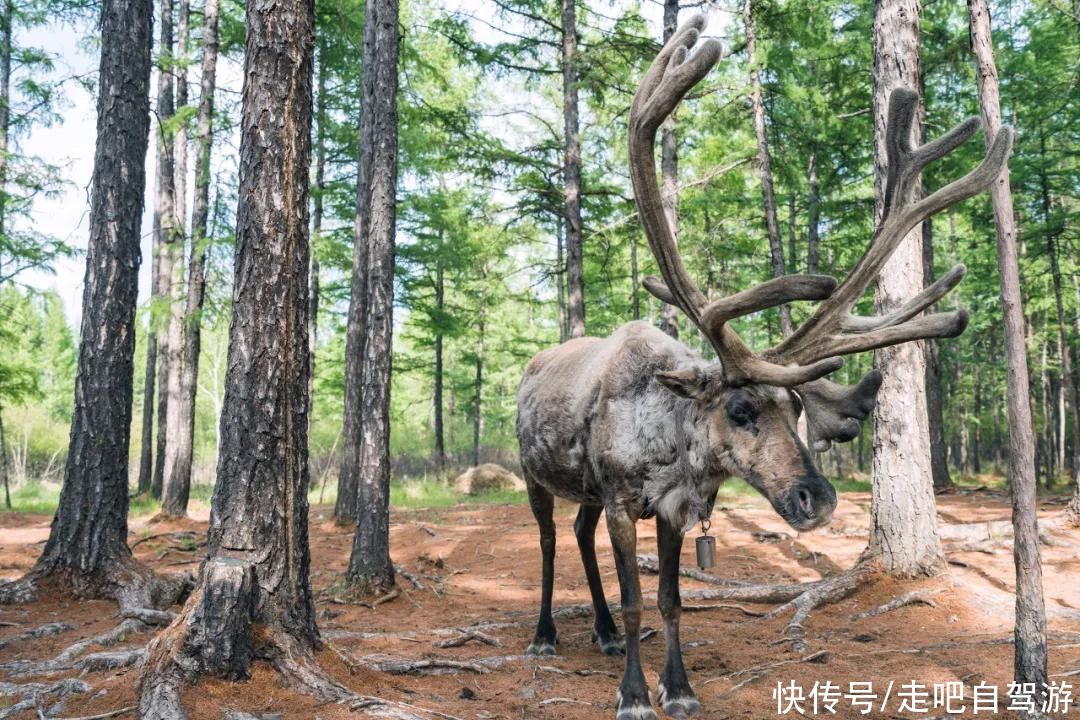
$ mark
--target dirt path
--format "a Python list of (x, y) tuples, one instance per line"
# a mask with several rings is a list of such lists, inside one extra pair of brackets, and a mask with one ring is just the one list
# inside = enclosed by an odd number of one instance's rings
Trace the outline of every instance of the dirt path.
[[(335, 602), (325, 590), (339, 580), (348, 560), (352, 532), (327, 522), (328, 507), (313, 510), (311, 538), (320, 627), (329, 644), (319, 659), (336, 678), (361, 693), (382, 696), (465, 720), (612, 718), (622, 659), (605, 657), (590, 644), (590, 616), (559, 617), (559, 657), (538, 660), (519, 656), (532, 634), (539, 591), (539, 554), (533, 517), (525, 506), (461, 506), (449, 509), (395, 512), (392, 530), (393, 559), (422, 586), (400, 578), (401, 597), (374, 609)], [(763, 620), (746, 613), (765, 613), (769, 606), (727, 607), (683, 614), (684, 661), (707, 718), (777, 718), (776, 684), (794, 682), (808, 694), (815, 681), (830, 681), (846, 694), (849, 682), (872, 682), (879, 702), (891, 682), (895, 685), (885, 711), (864, 715), (842, 698), (834, 716), (819, 710), (819, 717), (928, 717), (899, 711), (899, 686), (914, 681), (927, 685), (932, 702), (934, 682), (964, 681), (970, 712), (972, 687), (981, 681), (998, 686), (1003, 697), (1011, 672), (1013, 559), (1007, 545), (992, 552), (953, 553), (947, 576), (906, 585), (882, 579), (839, 604), (814, 612), (806, 632), (814, 662), (803, 662), (779, 639), (786, 619)], [(829, 528), (797, 536), (760, 500), (745, 497), (717, 509), (712, 523), (719, 550), (715, 575), (744, 582), (809, 581), (851, 566), (865, 545), (868, 495), (846, 494)], [(18, 661), (48, 660), (74, 641), (110, 630), (117, 623), (115, 604), (48, 597), (31, 606), (0, 609), (0, 682), (54, 682), (79, 675), (76, 669), (40, 676), (18, 676)], [(1051, 634), (1051, 674), (1080, 669), (1080, 534), (1056, 534), (1059, 544), (1042, 549)], [(281, 688), (271, 670), (258, 666), (251, 681), (237, 684), (211, 682), (184, 697), (193, 720), (219, 719), (226, 708), (283, 713), (285, 718), (355, 718), (345, 706), (321, 705)], [(132, 523), (136, 557), (163, 571), (194, 570), (202, 553), (203, 517), (175, 525)], [(130, 667), (82, 674), (88, 691), (42, 705), (46, 714), (68, 717), (106, 712), (134, 705), (138, 670)], [(48, 533), (48, 516), (0, 515), (0, 576), (12, 578), (31, 565)], [(588, 593), (571, 529), (574, 507), (559, 505), (556, 608), (588, 602)], [(983, 522), (1008, 518), (1008, 503), (998, 494), (976, 493), (940, 497), (941, 514), (950, 521)], [(457, 661), (467, 665), (442, 675), (394, 675), (357, 666), (388, 666), (397, 660)], [(853, 621), (852, 616), (915, 588), (930, 593), (937, 607), (914, 604), (877, 617)], [(607, 594), (613, 601), (619, 595), (605, 529), (600, 526), (596, 541)], [(657, 634), (643, 643), (643, 665), (653, 687), (663, 662), (663, 639)], [(663, 627), (655, 607), (656, 576), (644, 575), (645, 626)], [(438, 647), (478, 622), (494, 645), (475, 638), (458, 647)], [(20, 634), (49, 622), (65, 622), (72, 628), (43, 638), (17, 639)], [(654, 524), (639, 524), (639, 553), (656, 553)], [(150, 639), (148, 634), (122, 638), (119, 647), (138, 647)], [(688, 542), (682, 559), (693, 565), (693, 542)], [(809, 696), (801, 706), (805, 717), (815, 717)], [(0, 718), (14, 699), (0, 697)], [(684, 578), (683, 589), (707, 586)], [(29, 709), (14, 718), (38, 718)], [(1077, 676), (1058, 678), (1080, 684)]]

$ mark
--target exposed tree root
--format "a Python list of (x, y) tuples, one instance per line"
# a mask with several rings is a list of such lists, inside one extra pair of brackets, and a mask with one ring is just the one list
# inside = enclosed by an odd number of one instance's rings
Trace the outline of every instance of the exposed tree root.
[(688, 590), (682, 594), (683, 599), (702, 600), (727, 600), (756, 603), (783, 603), (763, 617), (771, 619), (793, 610), (792, 617), (785, 629), (785, 641), (791, 641), (796, 652), (807, 652), (804, 624), (814, 608), (835, 602), (849, 595), (861, 586), (868, 583), (877, 570), (876, 564), (871, 560), (864, 560), (849, 570), (829, 578), (809, 583), (745, 586)]
[(478, 630), (462, 630), (460, 635), (435, 643), (436, 647), (443, 648), (460, 647), (471, 641), (476, 641), (486, 645), (498, 647), (502, 645), (499, 639), (484, 633)]
[[(747, 586), (744, 582), (718, 577), (690, 567), (680, 567), (679, 572), (681, 576), (709, 584), (724, 586)], [(653, 554), (639, 554), (637, 558), (640, 571), (651, 574), (659, 574), (659, 561), (657, 556)]]
[(168, 626), (176, 617), (175, 613), (165, 610), (158, 610), (147, 608), (127, 608), (120, 611), (121, 618), (137, 620), (147, 625)]
[(763, 617), (768, 613), (756, 611), (741, 605), (730, 603), (717, 603), (713, 604), (683, 604), (681, 609), (685, 612), (697, 612), (724, 609), (729, 609), (736, 610), (746, 615), (753, 617)]
[(55, 720), (106, 720), (133, 712), (137, 709), (137, 706), (128, 706), (126, 707), (111, 711), (90, 716), (86, 716), (67, 718), (55, 718)]
[(186, 718), (181, 702), (182, 688), (197, 681), (200, 676), (209, 675), (234, 680), (243, 680), (253, 659), (269, 661), (280, 675), (285, 685), (324, 702), (348, 703), (370, 715), (405, 720), (423, 720), (435, 713), (401, 703), (362, 696), (334, 680), (319, 667), (310, 646), (295, 638), (290, 629), (251, 623), (257, 590), (252, 564), (228, 558), (217, 558), (204, 566), (204, 581), (188, 600), (182, 613), (150, 643), (139, 685), (139, 715), (142, 720), (182, 720)]
[(106, 671), (141, 665), (146, 659), (147, 651), (145, 647), (131, 649), (94, 653), (86, 656), (76, 665), (84, 671)]
[(450, 674), (464, 671), (480, 674), (485, 674), (489, 672), (489, 668), (474, 662), (432, 658), (414, 660), (387, 655), (378, 654), (360, 657), (355, 660), (357, 666), (391, 675), (406, 675), (410, 674), (429, 675)]
[[(17, 698), (16, 702), (0, 710), (0, 720), (16, 716), (24, 711), (33, 709), (48, 698), (52, 698), (60, 702), (71, 694), (84, 694), (90, 691), (90, 686), (84, 681), (73, 678), (68, 678), (52, 684), (42, 683), (28, 683), (24, 684), (0, 683), (0, 697), (12, 697)], [(52, 708), (50, 713), (57, 708)]]
[(48, 583), (79, 598), (116, 600), (122, 608), (164, 608), (182, 602), (194, 587), (194, 579), (188, 572), (161, 576), (129, 555), (114, 561), (109, 568), (91, 573), (84, 573), (69, 567), (58, 565), (56, 561), (42, 557), (34, 567), (21, 578), (0, 584), (0, 604), (23, 604), (31, 602), (37, 598), (40, 584)]
[(913, 604), (924, 604), (932, 607), (936, 607), (936, 603), (926, 595), (934, 593), (925, 593), (917, 591), (913, 591), (901, 595), (889, 602), (877, 607), (857, 614), (852, 617), (853, 621), (879, 616), (888, 612)]
[(36, 628), (31, 629), (12, 637), (0, 640), (0, 650), (13, 643), (31, 639), (36, 639), (49, 636), (58, 635), (73, 630), (75, 627), (62, 622), (55, 622), (51, 623), (47, 623)]

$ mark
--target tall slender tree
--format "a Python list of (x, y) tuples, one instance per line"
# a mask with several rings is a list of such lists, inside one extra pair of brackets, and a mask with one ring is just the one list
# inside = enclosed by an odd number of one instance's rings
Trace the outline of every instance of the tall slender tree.
[[(1017, 683), (1033, 683), (1039, 696), (1048, 680), (1045, 602), (1043, 595), (1040, 549), (1036, 510), (1037, 505), (1033, 429), (1030, 403), (1024, 320), (1016, 246), (1016, 231), (1009, 171), (1006, 166), (990, 188), (996, 226), (999, 281), (1005, 327), (1006, 379), (1010, 442), (1008, 477), (1012, 502), (1016, 582), (1014, 678)], [(976, 62), (976, 73), (981, 108), (988, 144), (1002, 126), (997, 71), (992, 42), (990, 9), (986, 0), (968, 0), (971, 43)]]
[[(662, 127), (661, 142), (661, 176), (662, 198), (666, 217), (673, 230), (673, 236), (678, 238), (678, 152), (676, 126), (676, 115), (674, 111), (665, 121)], [(662, 40), (665, 45), (678, 28), (679, 0), (664, 0)], [(660, 328), (669, 335), (675, 338), (679, 337), (679, 328), (678, 324), (679, 312), (675, 306), (664, 302), (661, 309)], [(634, 308), (634, 318), (637, 319), (639, 311)], [(632, 291), (637, 292), (636, 281)], [(638, 302), (635, 294), (634, 303)], [(636, 251), (634, 262), (636, 266)]]
[(188, 164), (188, 139), (186, 111), (188, 96), (187, 56), (190, 31), (190, 0), (177, 0), (177, 27), (176, 50), (172, 71), (175, 80), (176, 126), (172, 137), (174, 210), (173, 215), (173, 247), (172, 274), (170, 281), (169, 314), (167, 329), (167, 342), (170, 354), (166, 384), (168, 392), (164, 430), (167, 439), (163, 467), (161, 512), (164, 517), (176, 518), (185, 516), (190, 488), (190, 470), (185, 474), (180, 458), (180, 445), (185, 444), (186, 422), (183, 394), (183, 375), (186, 362), (184, 328), (186, 317), (185, 267), (184, 254), (186, 235), (186, 207)]
[[(175, 113), (175, 104), (173, 67), (174, 59), (174, 0), (160, 0), (159, 47), (158, 51), (156, 161), (154, 219), (155, 274), (153, 278), (154, 287), (151, 297), (151, 320), (157, 330), (162, 327), (162, 306), (167, 310), (166, 317), (172, 319), (172, 285), (176, 254), (174, 227), (175, 221), (175, 198), (172, 119)], [(169, 396), (170, 364), (175, 356), (169, 345), (168, 323), (164, 335), (155, 333), (157, 354), (157, 411), (156, 418), (157, 434), (154, 451), (151, 490), (153, 497), (160, 498), (163, 490), (165, 457), (168, 435), (166, 428)]]
[(180, 686), (205, 674), (233, 679), (247, 678), (253, 657), (270, 657), (291, 684), (327, 700), (341, 700), (347, 691), (318, 673), (310, 656), (319, 643), (309, 576), (307, 425), (309, 362), (307, 344), (309, 234), (308, 213), (314, 14), (312, 0), (282, 0), (271, 5), (248, 4), (236, 241), (235, 278), (218, 477), (212, 502), (207, 555), (198, 586), (178, 619), (152, 642), (140, 687), (140, 715), (144, 718), (182, 718)]
[(581, 199), (582, 158), (579, 119), (578, 64), (578, 46), (576, 12), (576, 0), (561, 0), (561, 60), (564, 132), (563, 139), (564, 231), (566, 255), (567, 319), (569, 338), (584, 337), (586, 330), (584, 292), (584, 268)]
[(48, 577), (80, 596), (113, 598), (127, 605), (149, 605), (155, 600), (171, 604), (182, 585), (159, 586), (150, 570), (135, 561), (127, 545), (128, 474), (137, 279), (149, 123), (148, 100), (151, 59), (151, 4), (149, 0), (105, 0), (101, 7), (101, 54), (98, 86), (97, 131), (90, 213), (90, 224), (74, 407), (62, 491), (47, 543), (35, 566), (22, 579), (0, 586), (0, 601), (26, 601), (35, 595), (35, 581)]
[(196, 121), (195, 183), (192, 210), (190, 250), (183, 321), (183, 339), (182, 368), (177, 406), (178, 433), (174, 446), (173, 474), (176, 481), (165, 485), (162, 509), (166, 515), (181, 516), (186, 513), (192, 477), (197, 382), (201, 351), (202, 313), (205, 299), (209, 217), (210, 161), (214, 135), (213, 114), (218, 52), (218, 0), (206, 0), (203, 7), (203, 49), (201, 62), (200, 95)]
[[(875, 367), (882, 372), (883, 378), (874, 414), (874, 446), (870, 551), (880, 557), (882, 568), (891, 574), (913, 576), (938, 573), (944, 566), (944, 557), (937, 529), (930, 456), (925, 387), (925, 361), (921, 343), (908, 343), (875, 351)], [(889, 95), (897, 87), (920, 89), (919, 22), (921, 9), (918, 0), (875, 0), (873, 28), (873, 107), (875, 135), (875, 221), (883, 212), (888, 158), (885, 131)], [(879, 314), (888, 313), (923, 289), (921, 227), (915, 227), (885, 265), (878, 278), (874, 304)]]
[[(360, 118), (360, 170), (358, 185), (367, 189), (365, 201), (357, 206), (355, 244), (367, 247), (367, 266), (353, 266), (353, 289), (366, 288), (367, 298), (364, 327), (360, 420), (361, 435), (359, 444), (355, 512), (357, 523), (347, 577), (352, 585), (363, 589), (382, 590), (394, 585), (394, 569), (389, 555), (390, 411), (397, 174), (397, 99), (399, 44), (398, 0), (371, 0), (366, 4), (363, 61), (364, 71)], [(365, 278), (358, 282), (357, 273), (365, 273)]]
[[(756, 144), (756, 150), (766, 228), (769, 243), (772, 275), (778, 277), (784, 275), (785, 262), (779, 226), (773, 176), (767, 136), (763, 93), (758, 71), (757, 38), (753, 0), (744, 0), (743, 16), (749, 68), (750, 100)], [(792, 333), (790, 305), (780, 305), (780, 324), (781, 334), (786, 337)]]

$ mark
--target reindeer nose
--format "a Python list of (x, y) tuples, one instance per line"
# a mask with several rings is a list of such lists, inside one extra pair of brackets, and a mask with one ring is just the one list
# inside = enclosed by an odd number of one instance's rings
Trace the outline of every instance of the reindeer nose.
[(799, 530), (808, 530), (826, 524), (830, 520), (837, 503), (837, 498), (834, 488), (822, 476), (814, 474), (800, 479), (790, 496), (790, 515), (787, 519), (792, 526)]

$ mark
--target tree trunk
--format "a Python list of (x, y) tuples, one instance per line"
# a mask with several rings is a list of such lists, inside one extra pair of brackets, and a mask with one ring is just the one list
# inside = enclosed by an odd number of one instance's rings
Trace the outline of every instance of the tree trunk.
[(11, 121), (10, 105), (11, 101), (10, 88), (12, 65), (14, 8), (12, 0), (3, 0), (0, 13), (0, 238), (6, 233), (6, 204), (9, 133)]
[[(309, 288), (308, 347), (310, 368), (308, 384), (308, 415), (309, 437), (314, 416), (314, 386), (318, 337), (318, 320), (320, 300), (320, 263), (317, 256), (323, 225), (326, 153), (326, 49), (321, 37), (316, 49), (316, 61), (317, 73), (314, 120), (316, 124), (314, 154), (315, 162), (315, 189), (312, 206), (312, 243)], [(320, 487), (320, 503), (322, 489)]]
[[(878, 556), (886, 573), (902, 576), (932, 575), (944, 570), (945, 564), (937, 529), (926, 405), (924, 353), (919, 343), (907, 343), (875, 351), (875, 366), (884, 375), (874, 414), (871, 532), (869, 552)], [(875, 220), (881, 217), (887, 165), (885, 129), (888, 98), (894, 88), (902, 86), (917, 90), (921, 85), (918, 34), (920, 9), (918, 0), (876, 0), (873, 25), (875, 152)], [(874, 301), (878, 314), (887, 313), (918, 293), (923, 287), (921, 228), (914, 228), (880, 272)]]
[[(1051, 387), (1050, 374), (1048, 368), (1048, 344), (1047, 339), (1044, 335), (1041, 345), (1041, 367), (1040, 378), (1041, 398), (1043, 410), (1043, 422), (1042, 453), (1045, 463), (1046, 488), (1053, 488), (1053, 482), (1055, 463), (1054, 451), (1056, 447), (1055, 430), (1056, 425), (1050, 401), (1051, 393)], [(1039, 473), (1038, 463), (1040, 454), (1038, 446), (1038, 438), (1036, 438), (1035, 460), (1036, 464), (1035, 475), (1037, 480)]]
[[(932, 476), (935, 491), (944, 490), (952, 485), (948, 469), (943, 412), (943, 402), (941, 386), (941, 372), (938, 340), (931, 339), (924, 341), (926, 370), (925, 383), (926, 388)], [(923, 278), (924, 285), (929, 287), (934, 281), (934, 258), (932, 224), (932, 218), (928, 218), (922, 225)], [(923, 132), (925, 141), (925, 125)]]
[(632, 234), (630, 240), (631, 282), (631, 312), (633, 320), (639, 320), (641, 316), (640, 307), (639, 279), (638, 250), (636, 234)]
[[(369, 281), (368, 272), (369, 257), (368, 230), (373, 183), (373, 163), (375, 159), (375, 123), (370, 120), (367, 102), (369, 78), (373, 83), (375, 72), (365, 72), (363, 79), (362, 119), (360, 124), (357, 175), (356, 205), (353, 233), (354, 243), (352, 261), (350, 298), (346, 326), (345, 372), (344, 380), (345, 390), (342, 441), (342, 456), (334, 514), (335, 520), (340, 523), (355, 521), (357, 514), (357, 498), (363, 437), (363, 389), (365, 346), (367, 334)], [(365, 60), (370, 47), (375, 48), (377, 33), (376, 24), (365, 21), (364, 32)], [(367, 7), (366, 17), (376, 18), (373, 8)], [(362, 68), (373, 67), (365, 63)]]
[[(750, 98), (757, 149), (757, 160), (759, 168), (766, 227), (770, 250), (772, 274), (774, 278), (784, 275), (784, 255), (780, 233), (766, 129), (763, 95), (757, 67), (756, 46), (756, 32), (752, 0), (744, 0), (743, 13), (748, 59), (750, 70)], [(781, 336), (788, 337), (793, 330), (789, 305), (785, 304), (779, 307)]]
[[(221, 426), (222, 444), (207, 540), (207, 558), (198, 587), (176, 621), (152, 642), (140, 687), (141, 718), (181, 718), (180, 688), (203, 673), (233, 679), (248, 677), (252, 657), (270, 658), (295, 686), (299, 671), (312, 671), (311, 654), (319, 642), (309, 578), (307, 428), (307, 277), (309, 254), (308, 204), (312, 76), (313, 4), (307, 0), (285, 0), (269, 5), (248, 4), (244, 91), (242, 105), (234, 295), (229, 337), (229, 360)], [(324, 699), (341, 699), (318, 675), (304, 689)]]
[[(156, 371), (158, 355), (156, 333), (154, 326), (155, 320), (151, 317), (148, 324), (141, 424), (140, 458), (137, 485), (137, 494), (143, 495), (151, 491), (153, 473), (154, 411), (154, 404), (156, 377)], [(152, 287), (156, 285), (159, 261), (159, 250), (154, 239), (151, 278)], [(151, 309), (157, 298), (157, 293), (152, 288), (150, 302)]]
[[(665, 216), (672, 230), (672, 237), (678, 238), (678, 217), (677, 213), (678, 199), (678, 162), (675, 112), (673, 111), (665, 120), (662, 127), (661, 172), (662, 203)], [(679, 0), (664, 0), (664, 6), (662, 40), (665, 45), (674, 34), (678, 25)], [(663, 302), (661, 308), (660, 329), (673, 338), (679, 338), (679, 310), (674, 306)]]
[(0, 404), (0, 475), (2, 478), (4, 490), (5, 508), (11, 511), (12, 505), (10, 494), (10, 485), (9, 472), (7, 458), (7, 449), (6, 436), (4, 430), (2, 414), (3, 410), (2, 404)]
[(973, 402), (974, 430), (971, 448), (972, 471), (977, 475), (982, 473), (982, 398), (980, 365), (976, 363), (973, 368)]
[[(1014, 678), (1017, 683), (1034, 683), (1038, 697), (1048, 679), (1047, 662), (1046, 618), (1042, 587), (1042, 574), (1036, 510), (1037, 504), (1033, 455), (1034, 451), (1032, 419), (1030, 415), (1029, 392), (1023, 309), (1021, 304), (1020, 281), (1015, 242), (1015, 230), (1009, 172), (1006, 167), (990, 189), (995, 218), (1000, 288), (1004, 319), (1010, 447), (1008, 476), (1011, 491), (1016, 581)], [(972, 42), (975, 57), (981, 110), (988, 144), (1001, 127), (997, 72), (993, 52), (989, 10), (986, 0), (968, 0)]]
[[(444, 372), (443, 357), (443, 346), (444, 340), (442, 330), (436, 330), (434, 348), (435, 356), (433, 401), (434, 419), (433, 427), (434, 433), (434, 455), (441, 476), (445, 471), (446, 459), (443, 408), (444, 403), (443, 394), (443, 376)], [(440, 258), (436, 272), (435, 299), (437, 309), (441, 318), (444, 307), (444, 272)], [(440, 246), (442, 239), (442, 233), (440, 229)]]
[(788, 193), (788, 243), (787, 272), (791, 274), (797, 273), (796, 220), (796, 206), (794, 193)]
[[(152, 304), (151, 315), (156, 329), (161, 327), (162, 303), (168, 308), (168, 315), (171, 319), (171, 287), (176, 256), (174, 241), (175, 204), (174, 167), (171, 133), (166, 127), (174, 115), (174, 87), (172, 66), (173, 50), (173, 0), (160, 0), (161, 24), (159, 41), (157, 118), (158, 122), (156, 163), (154, 225), (155, 245), (158, 249), (155, 288), (157, 292), (157, 304)], [(157, 337), (158, 363), (157, 380), (158, 385), (157, 432), (151, 493), (156, 498), (162, 498), (167, 440), (166, 430), (169, 395), (170, 363), (174, 357), (167, 334)]]
[(204, 7), (203, 54), (201, 64), (201, 91), (196, 126), (195, 184), (193, 201), (190, 256), (183, 325), (183, 358), (178, 405), (178, 433), (175, 446), (175, 484), (166, 484), (162, 507), (165, 515), (180, 516), (186, 513), (192, 477), (196, 395), (201, 348), (201, 324), (205, 293), (205, 274), (208, 239), (210, 162), (213, 140), (213, 112), (218, 50), (218, 0), (206, 0)]
[(563, 167), (564, 183), (564, 213), (567, 265), (567, 305), (569, 337), (576, 338), (586, 335), (584, 291), (582, 220), (580, 193), (581, 179), (581, 147), (578, 116), (576, 0), (561, 0), (562, 43), (561, 48), (561, 62), (563, 81), (564, 157)]
[[(1070, 404), (1073, 423), (1073, 458), (1072, 465), (1075, 482), (1080, 493), (1080, 462), (1076, 459), (1080, 453), (1080, 388), (1073, 373), (1072, 360), (1066, 333), (1067, 323), (1064, 310), (1058, 229), (1053, 223), (1053, 202), (1046, 173), (1041, 169), (1039, 173), (1041, 196), (1045, 230), (1045, 237), (1054, 297), (1057, 328), (1057, 341), (1061, 371), (1061, 381)], [(1046, 140), (1044, 131), (1040, 126), (1040, 153), (1044, 158), (1046, 154)]]
[(363, 99), (361, 105), (361, 139), (367, 134), (373, 141), (371, 148), (361, 148), (361, 155), (370, 151), (370, 204), (367, 208), (368, 220), (362, 226), (366, 233), (356, 240), (368, 247), (366, 338), (364, 342), (361, 423), (363, 429), (356, 497), (357, 526), (348, 571), (349, 583), (365, 590), (384, 590), (394, 585), (394, 569), (389, 555), (390, 407), (396, 209), (397, 157), (397, 96), (399, 41), (397, 0), (369, 0), (365, 12)]
[[(478, 314), (477, 336), (474, 381), (474, 396), (472, 426), (472, 463), (474, 467), (479, 466), (480, 462), (480, 446), (482, 426), (482, 402), (485, 328), (487, 296), (487, 289), (485, 284), (481, 297), (481, 303)], [(486, 270), (484, 275), (486, 283)]]
[[(190, 449), (193, 439), (187, 436), (193, 420), (189, 421), (184, 396), (184, 374), (188, 361), (185, 351), (187, 344), (185, 336), (187, 297), (185, 290), (183, 253), (185, 242), (188, 136), (186, 123), (179, 123), (173, 142), (174, 173), (173, 178), (175, 259), (170, 287), (170, 314), (168, 330), (168, 341), (171, 357), (167, 382), (168, 394), (165, 431), (167, 438), (164, 464), (161, 512), (164, 517), (179, 518), (186, 516), (190, 487)], [(189, 37), (190, 9), (188, 0), (178, 0), (178, 18), (177, 61), (172, 71), (176, 76), (176, 104), (179, 111), (188, 104), (188, 87), (186, 67)], [(188, 456), (186, 460), (181, 460), (181, 453)]]
[(148, 103), (151, 37), (151, 3), (147, 0), (104, 0), (101, 12), (101, 55), (98, 81), (97, 136), (91, 197), (90, 223), (74, 407), (63, 485), (48, 541), (34, 569), (22, 580), (0, 588), (0, 598), (7, 600), (28, 599), (14, 592), (20, 584), (26, 585), (41, 577), (52, 576), (78, 596), (119, 598), (153, 577), (149, 570), (135, 562), (127, 545), (128, 471), (137, 280), (149, 124)]
[(808, 167), (808, 234), (807, 257), (807, 274), (814, 274), (818, 273), (820, 238), (819, 234), (820, 218), (820, 190), (816, 164), (816, 152), (812, 152)]
[(556, 267), (555, 276), (557, 287), (557, 317), (560, 343), (569, 339), (568, 318), (566, 303), (566, 282), (565, 245), (563, 232), (564, 224), (561, 213), (557, 221), (556, 240)]
[[(12, 0), (4, 0), (0, 17), (0, 238), (4, 237), (6, 230), (7, 155), (10, 120), (10, 88), (14, 8)], [(2, 404), (0, 404), (0, 475), (2, 475), (5, 497), (5, 507), (10, 510), (12, 506), (10, 498), (9, 478), (7, 462), (6, 443), (2, 420)]]

